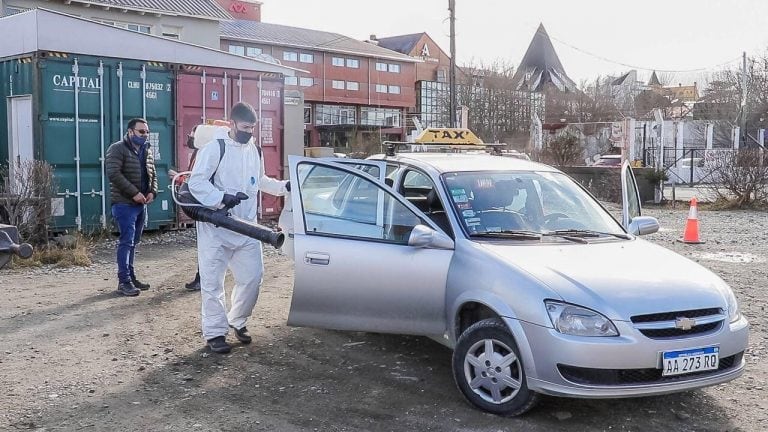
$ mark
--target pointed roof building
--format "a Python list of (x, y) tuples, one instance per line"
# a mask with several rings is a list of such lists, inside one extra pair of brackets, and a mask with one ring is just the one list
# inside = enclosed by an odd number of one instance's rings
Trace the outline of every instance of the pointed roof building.
[(577, 86), (567, 75), (548, 35), (543, 25), (540, 24), (513, 78), (514, 84), (518, 90), (525, 90), (537, 92), (543, 91), (546, 84), (551, 84), (561, 91), (577, 91)]
[(662, 85), (656, 73), (656, 71), (653, 71), (648, 83), (649, 86), (653, 86), (662, 87)]

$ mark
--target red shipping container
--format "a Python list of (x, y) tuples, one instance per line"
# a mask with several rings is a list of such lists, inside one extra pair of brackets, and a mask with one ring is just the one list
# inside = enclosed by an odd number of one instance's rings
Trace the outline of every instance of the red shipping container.
[[(259, 120), (258, 130), (254, 132), (254, 140), (261, 145), (263, 151), (266, 175), (279, 179), (285, 178), (283, 171), (283, 99), (284, 81), (281, 74), (215, 68), (187, 67), (177, 72), (176, 81), (177, 139), (176, 160), (181, 170), (186, 170), (190, 161), (192, 150), (186, 147), (187, 136), (195, 125), (218, 120), (228, 120), (231, 106), (240, 101), (248, 102), (256, 109)], [(260, 206), (261, 217), (265, 219), (276, 219), (282, 209), (282, 199), (266, 194), (262, 194)], [(179, 210), (179, 223), (192, 222)]]

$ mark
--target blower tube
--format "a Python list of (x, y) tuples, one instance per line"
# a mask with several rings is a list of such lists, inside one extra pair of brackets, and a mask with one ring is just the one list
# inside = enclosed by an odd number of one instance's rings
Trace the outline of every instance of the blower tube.
[[(229, 215), (230, 206), (215, 210), (201, 205), (192, 195), (189, 191), (187, 183), (183, 183), (177, 188), (177, 178), (181, 175), (187, 173), (180, 173), (173, 179), (172, 186), (172, 195), (175, 202), (180, 206), (182, 210), (187, 216), (196, 221), (210, 223), (214, 225), (246, 236), (269, 244), (278, 249), (282, 246), (285, 240), (285, 235), (281, 232), (274, 231), (269, 228), (256, 223), (234, 218)], [(242, 192), (238, 192), (236, 197), (240, 200), (247, 200), (248, 196)]]
[(278, 249), (283, 245), (285, 238), (283, 232), (276, 232), (264, 226), (234, 218), (228, 215), (227, 209), (212, 210), (206, 207), (181, 207), (185, 214), (196, 221), (209, 223), (269, 244)]

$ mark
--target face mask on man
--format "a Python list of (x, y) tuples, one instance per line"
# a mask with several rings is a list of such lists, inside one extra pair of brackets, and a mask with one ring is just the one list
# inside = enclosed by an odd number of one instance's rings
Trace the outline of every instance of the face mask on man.
[(235, 139), (238, 143), (245, 144), (249, 142), (249, 141), (252, 137), (252, 132), (243, 131), (239, 130), (235, 130)]
[(135, 135), (131, 135), (130, 139), (132, 143), (138, 146), (143, 146), (146, 142), (146, 136)]

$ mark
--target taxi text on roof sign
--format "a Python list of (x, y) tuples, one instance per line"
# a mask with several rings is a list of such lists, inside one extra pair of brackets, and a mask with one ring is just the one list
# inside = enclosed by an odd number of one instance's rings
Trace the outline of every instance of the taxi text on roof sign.
[(427, 128), (419, 136), (415, 138), (414, 143), (419, 144), (439, 144), (462, 145), (483, 145), (483, 141), (476, 136), (471, 130), (463, 128)]

